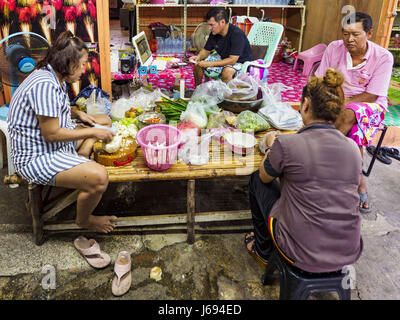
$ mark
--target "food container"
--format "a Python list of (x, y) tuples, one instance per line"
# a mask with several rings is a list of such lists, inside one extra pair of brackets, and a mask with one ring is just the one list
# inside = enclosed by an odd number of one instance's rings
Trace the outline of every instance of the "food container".
[(136, 134), (136, 140), (141, 147), (146, 164), (152, 170), (160, 171), (168, 169), (170, 166), (176, 162), (177, 158), (178, 147), (182, 140), (182, 134), (180, 130), (172, 126), (162, 124), (158, 125), (151, 125), (143, 128)]
[(136, 118), (140, 121), (140, 127), (157, 124), (164, 124), (166, 123), (166, 119), (164, 115), (162, 113), (154, 111), (150, 111), (152, 112), (147, 112), (140, 115)]
[(239, 113), (246, 110), (249, 110), (256, 113), (261, 107), (263, 102), (263, 94), (261, 89), (260, 88), (257, 96), (257, 100), (246, 101), (242, 101), (226, 99), (219, 104), (219, 107), (225, 110), (231, 111), (231, 112), (235, 113)]
[(247, 155), (253, 152), (254, 148), (257, 143), (257, 139), (252, 135), (247, 133), (237, 132), (229, 132), (231, 133), (227, 133), (224, 137), (224, 140), (233, 152), (239, 155)]

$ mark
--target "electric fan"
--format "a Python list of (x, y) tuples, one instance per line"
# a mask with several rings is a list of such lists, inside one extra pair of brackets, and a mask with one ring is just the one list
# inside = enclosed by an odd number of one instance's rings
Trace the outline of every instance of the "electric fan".
[[(50, 45), (46, 39), (36, 33), (28, 32), (20, 32), (9, 35), (5, 38), (0, 40), (0, 85), (11, 87), (11, 96), (23, 80), (34, 70), (37, 63), (46, 57)], [(11, 162), (10, 138), (8, 133), (6, 120), (8, 112), (8, 105), (0, 106), (0, 129), (4, 134), (6, 141), (8, 164), (8, 174), (11, 176), (15, 171), (12, 161)], [(0, 168), (3, 168), (3, 152), (2, 147), (3, 145), (1, 133), (0, 136)], [(19, 185), (13, 184), (9, 187), (15, 187)]]
[(50, 45), (46, 39), (38, 34), (30, 32), (19, 32), (10, 35), (0, 41), (0, 80), (3, 85), (11, 87), (11, 95), (12, 95), (21, 82), (33, 71), (37, 63), (46, 57)]
[(203, 49), (207, 41), (210, 34), (210, 31), (207, 23), (203, 22), (197, 26), (191, 37), (193, 45), (194, 45), (198, 53), (201, 49)]

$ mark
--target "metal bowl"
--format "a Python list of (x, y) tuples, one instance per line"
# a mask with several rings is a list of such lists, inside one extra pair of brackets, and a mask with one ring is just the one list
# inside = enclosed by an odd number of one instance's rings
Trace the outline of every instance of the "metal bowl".
[(222, 102), (219, 105), (220, 108), (230, 111), (234, 113), (239, 113), (246, 110), (249, 110), (256, 113), (260, 108), (262, 104), (263, 100), (263, 94), (261, 90), (259, 90), (259, 95), (258, 93), (257, 97), (261, 96), (261, 98), (256, 100), (248, 101), (232, 100), (226, 99)]

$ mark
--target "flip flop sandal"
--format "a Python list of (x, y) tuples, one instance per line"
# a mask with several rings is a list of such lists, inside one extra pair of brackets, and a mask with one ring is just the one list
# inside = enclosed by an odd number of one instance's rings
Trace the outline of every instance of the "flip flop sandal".
[(130, 289), (132, 280), (131, 271), (131, 258), (130, 254), (126, 251), (121, 251), (118, 255), (117, 259), (114, 265), (114, 269), (115, 275), (112, 282), (112, 292), (114, 296), (121, 296), (126, 293)]
[(371, 212), (371, 208), (370, 207), (368, 203), (368, 208), (364, 208), (364, 205), (366, 201), (368, 198), (368, 193), (363, 193), (365, 194), (359, 194), (360, 200), (359, 211), (364, 214)]
[(106, 253), (100, 250), (99, 244), (93, 239), (88, 240), (86, 237), (80, 236), (74, 240), (74, 245), (77, 250), (86, 260), (91, 266), (95, 268), (100, 269), (104, 268), (110, 264), (111, 260), (110, 256)]
[(386, 156), (391, 157), (395, 159), (400, 161), (400, 151), (397, 149), (396, 148), (382, 147), (383, 151), (384, 152)]
[[(246, 244), (246, 249), (251, 256), (256, 259), (260, 266), (264, 268), (267, 266), (268, 262), (268, 261), (264, 259), (260, 256), (259, 255), (256, 251), (255, 246), (255, 240), (252, 245), (250, 251), (247, 246)], [(254, 236), (251, 236), (248, 238), (253, 237), (254, 239)], [(246, 242), (248, 243), (251, 241)], [(244, 240), (246, 241), (246, 239)]]
[(253, 233), (253, 235), (249, 235), (251, 234), (249, 233), (245, 235), (245, 237), (244, 241), (247, 248), (247, 244), (253, 241), (254, 239), (255, 241), (255, 237)]
[[(378, 160), (385, 164), (386, 164), (390, 165), (392, 162), (392, 160), (388, 158), (385, 154), (385, 153), (381, 147), (376, 157)], [(371, 154), (373, 156), (375, 152), (376, 148), (376, 147), (371, 145), (371, 146), (366, 147), (367, 152)]]

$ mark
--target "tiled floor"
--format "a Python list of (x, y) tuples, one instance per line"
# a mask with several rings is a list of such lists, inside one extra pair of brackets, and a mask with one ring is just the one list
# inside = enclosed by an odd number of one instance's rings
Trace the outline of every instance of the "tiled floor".
[(129, 42), (129, 30), (123, 30), (125, 29), (120, 27), (120, 21), (115, 19), (110, 19), (110, 42), (111, 50), (130, 49), (132, 48), (132, 45), (128, 44)]

